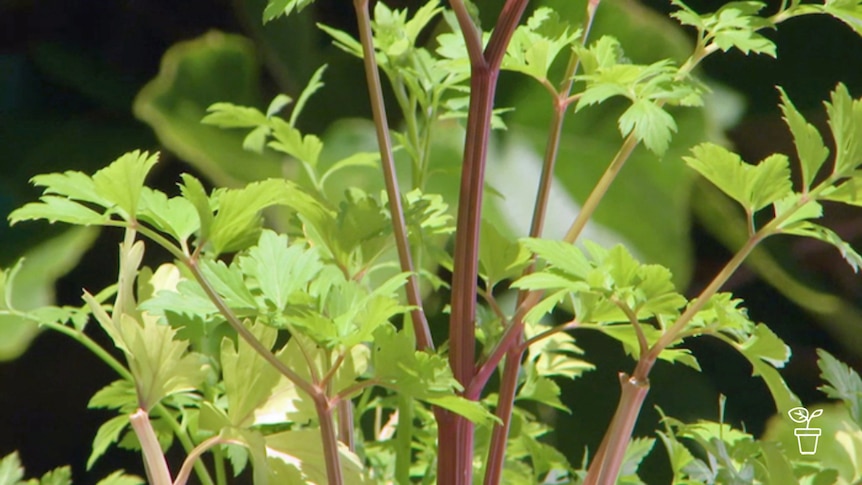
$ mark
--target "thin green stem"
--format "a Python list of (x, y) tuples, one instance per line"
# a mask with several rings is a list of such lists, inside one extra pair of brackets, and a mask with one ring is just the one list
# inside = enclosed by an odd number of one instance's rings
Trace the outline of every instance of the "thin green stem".
[(636, 333), (639, 346), (639, 353), (642, 355), (649, 351), (649, 345), (644, 332), (635, 312), (624, 302), (615, 297), (611, 297), (610, 300), (615, 305), (625, 314)]
[[(195, 446), (188, 434), (187, 430), (183, 427), (179, 423), (164, 404), (160, 402), (153, 407), (153, 409), (161, 419), (165, 420), (171, 428), (184, 450), (187, 454), (191, 453)], [(205, 464), (201, 460), (194, 461), (194, 470), (203, 485), (213, 485), (213, 480)], [(218, 468), (216, 470), (218, 474)]]
[(221, 448), (217, 448), (213, 450), (214, 464), (216, 477), (216, 481), (217, 485), (227, 485), (226, 461), (225, 460), (224, 453)]
[(399, 393), (398, 398), (398, 426), (395, 437), (396, 443), (396, 452), (395, 475), (396, 483), (401, 484), (407, 484), (411, 483), (410, 476), (410, 469), (412, 462), (412, 446), (414, 430), (414, 411), (413, 407), (415, 404), (412, 398)]
[(411, 315), (418, 348), (433, 350), (434, 346), (429, 327), (423, 308), (418, 280), (410, 252), (407, 231), (396, 172), (385, 106), (375, 53), (372, 34), (368, 0), (354, 0), (354, 7), (357, 17), (360, 40), (363, 47), (363, 58), (367, 82), (382, 164), (397, 251), (402, 270), (409, 273), (406, 289), (408, 303), (412, 306)]
[(10, 315), (31, 320), (45, 327), (68, 336), (77, 342), (82, 345), (116, 372), (122, 379), (133, 382), (134, 378), (125, 366), (116, 359), (97, 343), (85, 334), (67, 326), (54, 322), (42, 322), (26, 313), (12, 310), (0, 311), (0, 315)]
[(564, 237), (564, 241), (571, 243), (576, 241), (588, 222), (592, 217), (596, 209), (615, 179), (639, 142), (633, 132), (628, 136), (602, 176), (595, 186), (583, 205), (575, 220)]
[[(542, 235), (553, 173), (558, 156), (563, 126), (567, 110), (570, 105), (577, 98), (571, 99), (571, 93), (574, 83), (574, 78), (580, 65), (580, 58), (574, 48), (570, 55), (559, 89), (555, 90), (549, 87), (555, 98), (554, 108), (543, 162), (543, 166), (531, 224), (530, 237), (538, 238)], [(600, 0), (592, 0), (587, 3), (586, 14), (581, 41), (581, 45), (586, 46)]]
[(188, 259), (183, 262), (191, 272), (195, 279), (222, 315), (242, 339), (246, 341), (252, 348), (256, 352), (274, 368), (299, 388), (310, 396), (321, 395), (321, 391), (282, 362), (252, 334), (223, 300), (203, 274), (196, 261)]
[(339, 352), (334, 363), (329, 368), (326, 373), (320, 381), (320, 387), (328, 387), (330, 382), (335, 375), (337, 371), (343, 363), (349, 350), (344, 352)]
[(521, 344), (521, 352), (525, 351), (532, 345), (544, 339), (552, 336), (555, 334), (580, 327), (581, 323), (577, 320), (574, 320), (558, 325), (536, 335), (525, 341)]
[(372, 386), (383, 385), (375, 379), (369, 379), (362, 381), (356, 382), (338, 392), (332, 399), (332, 403), (337, 403), (350, 398), (350, 396)]

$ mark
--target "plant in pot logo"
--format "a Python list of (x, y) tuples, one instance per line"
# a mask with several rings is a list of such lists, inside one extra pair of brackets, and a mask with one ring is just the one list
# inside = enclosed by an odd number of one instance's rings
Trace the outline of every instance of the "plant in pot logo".
[(811, 413), (804, 407), (797, 407), (788, 411), (788, 416), (795, 422), (800, 424), (805, 423), (805, 428), (795, 428), (794, 433), (797, 439), (800, 454), (807, 455), (812, 455), (816, 453), (819, 437), (821, 434), (821, 428), (810, 428), (810, 421), (819, 416), (824, 412), (821, 408)]

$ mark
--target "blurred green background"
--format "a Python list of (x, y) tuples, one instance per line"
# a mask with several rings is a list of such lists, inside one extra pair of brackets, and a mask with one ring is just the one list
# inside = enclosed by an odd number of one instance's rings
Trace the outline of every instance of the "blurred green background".
[[(323, 135), (335, 152), (368, 145), (368, 124), (351, 119), (369, 114), (358, 61), (334, 49), (313, 22), (354, 31), (351, 2), (320, 0), (300, 16), (261, 26), (262, 0), (114, 1), (0, 0), (0, 216), (39, 196), (27, 180), (38, 173), (74, 169), (91, 173), (126, 151), (137, 148), (163, 151), (152, 184), (171, 192), (179, 173), (191, 170), (215, 185), (233, 185), (283, 172), (282, 162), (270, 155), (253, 155), (240, 150), (242, 135), (197, 124), (210, 102), (229, 101), (261, 107), (278, 92), (296, 95), (318, 65), (329, 63), (324, 87), (301, 118), (301, 129)], [(801, 112), (821, 128), (826, 128), (822, 102), (837, 82), (845, 82), (855, 97), (862, 96), (862, 40), (844, 25), (823, 16), (791, 20), (767, 35), (778, 43), (779, 58), (747, 57), (735, 52), (711, 56), (702, 68), (717, 92), (704, 111), (675, 111), (681, 129), (672, 148), (661, 160), (639, 149), (601, 209), (588, 237), (630, 243), (641, 257), (669, 265), (688, 295), (695, 294), (724, 262), (738, 239), (736, 214), (727, 201), (698, 184), (684, 168), (679, 156), (698, 140), (724, 138), (752, 163), (775, 151), (792, 153), (792, 144), (778, 113), (775, 84), (783, 85)], [(31, 477), (61, 464), (72, 464), (77, 483), (92, 483), (117, 467), (143, 474), (137, 455), (114, 451), (88, 474), (83, 468), (96, 428), (110, 415), (85, 409), (91, 394), (115, 378), (108, 369), (83, 349), (59, 335), (41, 334), (20, 358), (35, 329), (0, 319), (0, 457), (18, 448)], [(791, 346), (795, 357), (782, 373), (807, 405), (819, 400), (814, 348), (823, 347), (858, 367), (862, 360), (862, 283), (833, 249), (806, 241), (775, 240), (729, 283), (729, 289), (746, 299), (752, 319), (769, 323)], [(82, 288), (98, 290), (115, 279), (117, 232), (66, 234), (66, 228), (35, 223), (11, 227), (0, 223), (0, 265), (7, 267), (28, 252), (28, 277), (16, 296), (22, 306), (43, 304), (55, 297), (62, 304), (79, 305)], [(658, 366), (637, 432), (647, 435), (655, 426), (654, 404), (680, 419), (717, 418), (717, 394), (728, 395), (728, 419), (758, 434), (772, 411), (769, 395), (742, 358), (715, 341), (701, 340), (691, 343), (704, 374), (668, 365)], [(599, 370), (562, 385), (573, 415), (551, 416), (560, 431), (556, 444), (579, 464), (585, 446), (595, 447), (616, 401), (616, 372), (632, 366), (617, 344), (599, 335), (575, 334), (579, 344)], [(549, 114), (541, 89), (514, 75), (505, 74), (498, 98), (500, 104), (517, 108), (507, 119), (509, 138), (499, 140), (489, 174), (492, 185), (507, 194), (524, 186), (520, 174), (532, 171)], [(614, 33), (636, 63), (687, 55), (688, 35), (665, 18), (670, 2), (639, 3), (608, 0), (600, 7), (595, 34)], [(569, 120), (557, 178), (564, 198), (582, 199), (620, 142), (612, 105)], [(494, 202), (491, 212), (515, 234), (519, 231), (518, 205), (530, 204), (531, 188)], [(830, 209), (827, 224), (856, 246), (862, 242), (862, 214)], [(660, 449), (646, 463), (648, 484), (666, 481)], [(584, 2), (549, 0), (551, 6), (580, 17)], [(477, 1), (488, 23), (501, 1)], [(453, 184), (444, 178), (431, 186), (451, 197)], [(721, 2), (691, 2), (698, 11), (714, 10)], [(550, 222), (549, 234), (571, 217), (559, 210), (561, 218)], [(414, 9), (419, 2), (400, 0), (389, 6)], [(90, 328), (95, 339), (108, 344), (95, 326)]]

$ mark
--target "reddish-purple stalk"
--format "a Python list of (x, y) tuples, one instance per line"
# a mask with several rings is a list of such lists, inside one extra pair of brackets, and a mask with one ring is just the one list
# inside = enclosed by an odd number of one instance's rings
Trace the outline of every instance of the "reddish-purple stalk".
[[(462, 0), (449, 0), (464, 37), (471, 65), (471, 91), (462, 168), (453, 271), (450, 325), (450, 366), (455, 377), (467, 390), (470, 386), (476, 370), (475, 353), (475, 316), (478, 268), (478, 248), (484, 176), (496, 87), (502, 61), (506, 48), (527, 4), (527, 0), (508, 0), (503, 7), (486, 49), (482, 45), (482, 34), (473, 22)], [(461, 416), (438, 410), (438, 482), (454, 485), (468, 485), (472, 483), (473, 440), (474, 430), (471, 422)]]
[(366, 78), (381, 159), (396, 246), (402, 271), (408, 273), (406, 288), (407, 300), (412, 307), (411, 316), (417, 348), (421, 350), (433, 350), (434, 346), (426, 316), (423, 309), (419, 286), (410, 251), (405, 220), (397, 178), (387, 116), (384, 102), (373, 40), (369, 10), (369, 0), (354, 0), (354, 8), (356, 13), (360, 40), (362, 44)]
[[(523, 340), (523, 321), (519, 319), (510, 323), (516, 327), (506, 353), (506, 360), (502, 375), (497, 406), (495, 413), (501, 424), (494, 427), (488, 452), (484, 481), (485, 485), (494, 485), (501, 482), (507, 443), (523, 354), (527, 347), (521, 344)], [(571, 102), (569, 98), (574, 82), (574, 78), (579, 66), (579, 57), (573, 53), (566, 68), (559, 90), (555, 91), (554, 108), (534, 210), (529, 237), (538, 238), (542, 235), (550, 190), (559, 149), (566, 112)], [(600, 0), (590, 0), (587, 4), (581, 44), (586, 45)], [(522, 306), (529, 295), (525, 292), (520, 292), (518, 299), (518, 306)], [(525, 274), (532, 272), (532, 265), (525, 270)], [(487, 378), (483, 379), (481, 386), (485, 385)]]

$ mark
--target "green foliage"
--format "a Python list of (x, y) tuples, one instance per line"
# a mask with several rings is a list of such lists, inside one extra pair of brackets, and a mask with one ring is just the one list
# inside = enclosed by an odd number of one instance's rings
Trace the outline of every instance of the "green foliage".
[(684, 106), (700, 106), (706, 88), (690, 78), (670, 61), (664, 60), (647, 65), (637, 65), (626, 62), (620, 42), (612, 36), (603, 36), (588, 48), (576, 47), (584, 69), (584, 74), (576, 78), (586, 82), (586, 89), (579, 96), (576, 111), (602, 102), (613, 96), (622, 96), (628, 98), (632, 104), (620, 117), (618, 123), (621, 134), (625, 137), (631, 133), (649, 149), (661, 156), (668, 148), (672, 134), (677, 131), (677, 125), (672, 116), (662, 108), (665, 103)]
[(790, 195), (792, 190), (788, 158), (777, 154), (768, 157), (756, 165), (747, 164), (737, 155), (724, 148), (714, 144), (703, 144), (692, 148), (692, 156), (685, 158), (687, 164), (743, 206), (749, 215)]
[(856, 371), (840, 361), (824, 350), (818, 348), (818, 365), (821, 371), (820, 377), (827, 383), (818, 388), (830, 398), (842, 400), (849, 412), (851, 417), (859, 426), (862, 422), (862, 380)]
[(698, 32), (698, 42), (702, 48), (707, 49), (713, 46), (726, 52), (734, 47), (746, 54), (752, 53), (769, 55), (776, 58), (776, 48), (773, 42), (756, 32), (764, 28), (775, 28), (771, 20), (757, 15), (767, 4), (756, 1), (739, 1), (726, 3), (716, 12), (704, 15), (700, 15), (679, 0), (673, 0), (672, 4), (681, 9), (671, 14), (683, 25), (695, 27)]
[(567, 23), (561, 20), (555, 11), (547, 7), (541, 7), (536, 9), (524, 25), (518, 27), (515, 31), (506, 52), (506, 56), (503, 61), (503, 69), (510, 70), (523, 73), (542, 83), (547, 83), (549, 71), (559, 54), (566, 49), (571, 49), (582, 35), (579, 30), (571, 31)]
[[(802, 13), (828, 12), (857, 28), (859, 5), (841, 0), (814, 7), (791, 2), (770, 18), (760, 16), (761, 2), (732, 2), (705, 16), (676, 1), (675, 19), (698, 30), (696, 45), (687, 60), (664, 55), (635, 62), (624, 55), (622, 38), (612, 31), (588, 45), (584, 30), (568, 22), (569, 7), (537, 7), (525, 24), (493, 35), (480, 29), (463, 39), (464, 12), (476, 19), (475, 5), (454, 4), (461, 18), (432, 0), (411, 13), (376, 2), (372, 23), (374, 59), (364, 59), (365, 70), (380, 69), (388, 79), (402, 122), (393, 133), (400, 165), (410, 162), (409, 188), (355, 183), (348, 177), (377, 166), (380, 150), (331, 148), (328, 137), (299, 130), (298, 123), (313, 95), (322, 89), (326, 63), (313, 72), (297, 97), (279, 94), (260, 109), (252, 51), (244, 40), (215, 33), (174, 48), (166, 55), (160, 76), (140, 94), (134, 109), (155, 128), (167, 147), (186, 157), (223, 186), (210, 190), (188, 173), (173, 196), (144, 185), (159, 157), (135, 150), (91, 175), (76, 170), (33, 177), (43, 196), (9, 215), (12, 223), (32, 220), (125, 228), (116, 284), (95, 295), (85, 291), (82, 309), (16, 302), (21, 265), (0, 273), (1, 316), (57, 329), (91, 349), (122, 377), (94, 395), (88, 406), (117, 411), (95, 434), (88, 469), (112, 446), (143, 451), (151, 479), (162, 454), (177, 440), (189, 455), (184, 474), (202, 452), (215, 449), (217, 481), (223, 483), (228, 462), (237, 476), (251, 463), (254, 483), (368, 483), (439, 479), (431, 468), (446, 465), (441, 437), (456, 436), (489, 455), (473, 460), (473, 447), (460, 451), (464, 477), (473, 467), (508, 483), (558, 483), (575, 476), (588, 481), (606, 464), (615, 462), (611, 480), (639, 485), (638, 469), (657, 439), (630, 437), (657, 358), (701, 370), (684, 340), (706, 334), (721, 339), (746, 358), (767, 386), (780, 413), (801, 405), (777, 371), (790, 359), (790, 349), (769, 326), (750, 320), (740, 300), (718, 291), (760, 241), (780, 233), (808, 237), (833, 244), (856, 270), (862, 257), (834, 231), (811, 221), (822, 218), (825, 201), (861, 206), (862, 104), (840, 83), (825, 106), (836, 149), (832, 172), (822, 174), (829, 152), (821, 136), (781, 90), (781, 110), (796, 144), (802, 184), (794, 190), (788, 157), (777, 153), (752, 166), (730, 151), (697, 135), (686, 165), (742, 206), (748, 220), (748, 240), (696, 299), (683, 297), (668, 266), (639, 263), (634, 248), (584, 241), (580, 231), (638, 144), (657, 155), (674, 154), (674, 134), (686, 127), (678, 107), (702, 108), (708, 88), (692, 74), (702, 59), (717, 50), (776, 55), (775, 45), (758, 32)], [(595, 133), (602, 146), (587, 147), (584, 154), (609, 153), (610, 167), (592, 189), (565, 242), (539, 238), (517, 239), (490, 214), (462, 206), (456, 231), (449, 208), (457, 203), (447, 173), (459, 165), (440, 146), (460, 128), (451, 119), (467, 119), (470, 136), (463, 177), (482, 175), (487, 154), (496, 155), (485, 126), (502, 127), (502, 109), (470, 95), (467, 80), (493, 94), (498, 72), (481, 63), (502, 54), (502, 68), (528, 75), (551, 94), (558, 116), (574, 103), (573, 116)], [(838, 475), (849, 481), (860, 475), (844, 462), (815, 467), (722, 421), (689, 424), (663, 415), (664, 430), (657, 433), (667, 449), (675, 483), (816, 483)], [(547, 440), (551, 427), (543, 422), (549, 409), (568, 411), (557, 378), (574, 379), (593, 368), (566, 329), (596, 329), (620, 342), (637, 364), (631, 376), (621, 373), (622, 400), (602, 452), (583, 476)], [(446, 282), (433, 272), (440, 265), (452, 269), (458, 282), (483, 279), (482, 297), (490, 304), (476, 317), (453, 303), (449, 344), (417, 346), (419, 330), (431, 335), (427, 321), (447, 310), (439, 301)], [(855, 372), (825, 353), (820, 362), (826, 395), (843, 400), (858, 424), (861, 381)], [(262, 16), (265, 22), (305, 9), (313, 0), (268, 0)], [(82, 331), (90, 314), (125, 358), (124, 365)], [(363, 58), (362, 44), (344, 31), (320, 25), (341, 51)], [(478, 252), (478, 260), (454, 266), (448, 238), (454, 233)], [(143, 267), (145, 242), (166, 249), (173, 260), (153, 270)], [(642, 177), (680, 181), (666, 207), (686, 199), (689, 178), (673, 169), (670, 176)], [(0, 460), (0, 477), (18, 484), (23, 476), (16, 455)], [(502, 396), (485, 387), (504, 357), (507, 361), (500, 379), (511, 394)], [(487, 41), (486, 59), (471, 67), (465, 58), (469, 42), (474, 53)], [(225, 64), (238, 71), (240, 83), (222, 82), (214, 73)], [(68, 472), (60, 469), (30, 483), (69, 483)], [(545, 141), (553, 158), (564, 137), (554, 128)], [(839, 443), (850, 454), (859, 436), (845, 433)], [(505, 294), (507, 281), (520, 292), (513, 310)], [(101, 483), (135, 483), (136, 478), (118, 473)], [(465, 178), (464, 192), (486, 187), (483, 180)], [(195, 470), (202, 482), (213, 482), (203, 461)], [(402, 214), (396, 214), (387, 193), (401, 196)], [(573, 315), (566, 324), (544, 325), (564, 312)], [(476, 324), (481, 347), (463, 337)], [(434, 288), (416, 288), (416, 275), (427, 276)], [(370, 413), (375, 413), (373, 437), (366, 434)], [(617, 96), (627, 100), (621, 111), (609, 101)], [(34, 286), (48, 286), (58, 275), (53, 273)], [(490, 437), (505, 422), (509, 435)], [(773, 218), (754, 216), (771, 205)], [(542, 413), (533, 415), (520, 407), (536, 405)], [(395, 227), (396, 217), (407, 222), (404, 233)], [(560, 54), (569, 54), (562, 77)], [(541, 182), (550, 190), (553, 170)], [(494, 43), (511, 35), (508, 46)], [(293, 104), (289, 117), (278, 115)]]
[[(25, 472), (17, 452), (13, 452), (0, 459), (0, 483), (7, 485), (72, 485), (72, 475), (71, 468), (67, 466), (57, 468), (46, 473), (39, 478), (24, 480)], [(141, 485), (145, 483), (141, 478), (133, 475), (127, 475), (123, 470), (119, 470), (99, 481), (97, 485)]]

